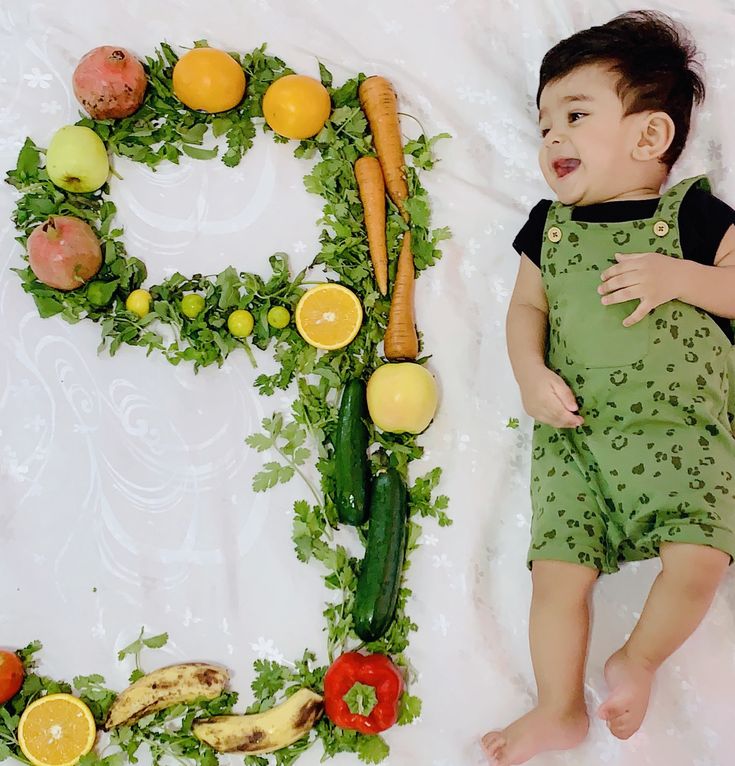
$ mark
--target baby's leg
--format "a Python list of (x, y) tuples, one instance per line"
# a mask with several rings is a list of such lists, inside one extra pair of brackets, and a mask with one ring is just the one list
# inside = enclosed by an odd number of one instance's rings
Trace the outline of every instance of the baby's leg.
[(656, 670), (694, 631), (708, 610), (718, 586), (730, 562), (730, 556), (722, 551), (707, 546), (678, 543), (662, 543), (660, 551), (662, 569), (652, 587), (638, 623), (625, 645), (610, 657), (605, 667), (605, 676), (611, 691), (607, 699), (598, 710), (599, 717), (606, 720), (611, 732), (620, 739), (626, 739), (637, 731), (645, 717), (652, 682)]
[(501, 731), (491, 731), (482, 738), (483, 748), (491, 762), (506, 766), (523, 763), (540, 752), (573, 748), (586, 736), (588, 725), (583, 693), (583, 679), (589, 628), (588, 596), (599, 572), (595, 569), (577, 564), (558, 561), (536, 560), (533, 564), (532, 572), (533, 590), (529, 626), (530, 647), (538, 692), (538, 702), (536, 708)]

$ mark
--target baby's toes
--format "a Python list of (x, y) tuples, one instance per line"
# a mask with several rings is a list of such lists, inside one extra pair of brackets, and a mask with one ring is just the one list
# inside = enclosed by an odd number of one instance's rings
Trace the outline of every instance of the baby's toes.
[(608, 728), (615, 737), (622, 740), (628, 739), (634, 732), (631, 722), (631, 718), (628, 713), (624, 713), (608, 721)]
[(488, 756), (495, 759), (499, 758), (502, 750), (506, 743), (505, 739), (501, 732), (497, 731), (493, 731), (483, 735), (481, 742), (483, 749)]

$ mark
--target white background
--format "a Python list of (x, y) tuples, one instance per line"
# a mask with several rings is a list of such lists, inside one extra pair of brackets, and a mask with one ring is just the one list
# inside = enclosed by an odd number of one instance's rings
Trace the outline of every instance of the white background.
[[(431, 134), (446, 130), (455, 137), (438, 145), (441, 164), (424, 179), (432, 198), (435, 224), (453, 228), (443, 260), (418, 283), (417, 316), (443, 393), (438, 417), (422, 439), (427, 452), (415, 471), (444, 468), (440, 490), (450, 496), (454, 526), (443, 530), (428, 522), (410, 574), (411, 614), (419, 625), (408, 654), (421, 675), (413, 690), (424, 699), (424, 713), (416, 724), (388, 732), (392, 765), (462, 766), (482, 762), (476, 739), (490, 727), (502, 726), (532, 705), (534, 687), (526, 638), (530, 584), (525, 564), (530, 508), (528, 488), (530, 421), (523, 415), (505, 352), (504, 319), (518, 261), (510, 243), (533, 203), (548, 193), (536, 164), (537, 129), (534, 101), (540, 59), (561, 38), (634, 6), (621, 2), (552, 1), (376, 0), (362, 4), (334, 0), (93, 1), (36, 2), (4, 0), (0, 9), (0, 165), (12, 168), (26, 135), (44, 147), (55, 129), (79, 118), (70, 78), (79, 57), (96, 45), (116, 44), (144, 57), (161, 40), (183, 45), (204, 37), (213, 45), (245, 52), (265, 42), (295, 70), (316, 76), (318, 56), (341, 82), (359, 72), (384, 74), (396, 84), (401, 110), (417, 117)], [(298, 482), (256, 496), (249, 486), (263, 459), (242, 442), (264, 415), (289, 408), (293, 393), (261, 399), (251, 387), (256, 374), (243, 354), (233, 355), (223, 368), (194, 372), (133, 348), (97, 357), (98, 326), (41, 319), (10, 268), (22, 264), (10, 218), (14, 197), (7, 186), (0, 199), (0, 645), (15, 647), (39, 637), (44, 643), (43, 670), (59, 678), (100, 671), (114, 688), (123, 688), (130, 668), (114, 657), (140, 630), (170, 633), (169, 647), (144, 658), (150, 668), (173, 660), (206, 659), (227, 664), (247, 705), (254, 658), (294, 659), (308, 646), (324, 661), (321, 611), (326, 595), (317, 566), (298, 563), (290, 541), (292, 502), (307, 493)], [(155, 171), (118, 160), (112, 186), (129, 253), (146, 261), (151, 283), (174, 271), (215, 273), (227, 265), (264, 273), (270, 253), (285, 249), (297, 271), (316, 254), (321, 199), (304, 191), (301, 180), (311, 165), (261, 135), (238, 169), (186, 159)], [(700, 631), (661, 669), (644, 729), (631, 741), (620, 744), (596, 721), (585, 744), (571, 753), (539, 756), (536, 766), (607, 764), (614, 766), (731, 766), (735, 701), (735, 587), (730, 573)], [(735, 205), (733, 114), (735, 110), (735, 12), (732, 0), (652, 4), (679, 17), (691, 28), (704, 53), (709, 97), (671, 181), (706, 171), (720, 197)], [(592, 710), (605, 695), (601, 666), (632, 628), (658, 566), (650, 561), (598, 582), (586, 693)], [(413, 121), (403, 118), (404, 134), (417, 135)], [(520, 430), (505, 428), (509, 417), (521, 417)], [(318, 746), (301, 763), (318, 764)], [(268, 354), (259, 354), (260, 371), (269, 369)]]

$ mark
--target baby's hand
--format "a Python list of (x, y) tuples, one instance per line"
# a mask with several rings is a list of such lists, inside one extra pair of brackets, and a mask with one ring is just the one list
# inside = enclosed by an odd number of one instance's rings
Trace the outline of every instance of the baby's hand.
[(584, 419), (577, 414), (578, 407), (574, 394), (564, 380), (550, 369), (544, 366), (520, 386), (524, 410), (534, 419), (557, 428), (572, 428), (582, 425)]
[(636, 253), (616, 254), (617, 263), (601, 273), (602, 284), (597, 288), (602, 297), (601, 302), (606, 305), (639, 299), (639, 303), (635, 310), (622, 322), (627, 327), (637, 323), (658, 306), (676, 298), (680, 293), (680, 280), (683, 275), (682, 260), (660, 253)]

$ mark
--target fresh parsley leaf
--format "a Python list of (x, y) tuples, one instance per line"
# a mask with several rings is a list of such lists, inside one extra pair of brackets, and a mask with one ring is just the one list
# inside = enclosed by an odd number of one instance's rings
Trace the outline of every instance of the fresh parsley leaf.
[(132, 642), (118, 652), (118, 660), (121, 661), (127, 656), (134, 656), (135, 666), (130, 677), (130, 683), (133, 683), (145, 674), (141, 667), (140, 657), (141, 653), (144, 648), (161, 648), (168, 642), (168, 634), (164, 633), (148, 637), (144, 637), (144, 627), (141, 627), (140, 633), (137, 639)]
[(104, 677), (98, 674), (93, 674), (88, 676), (78, 676), (73, 679), (73, 685), (79, 694), (79, 696), (87, 705), (90, 709), (98, 726), (102, 725), (106, 719), (110, 708), (115, 699), (117, 694), (113, 691), (104, 687), (105, 680)]
[(366, 763), (373, 764), (379, 763), (385, 759), (389, 753), (389, 747), (383, 738), (378, 735), (372, 736), (364, 736), (357, 740), (357, 753), (360, 760)]
[(406, 725), (411, 723), (420, 716), (422, 708), (422, 701), (417, 697), (404, 692), (399, 703), (399, 708), (398, 725)]

